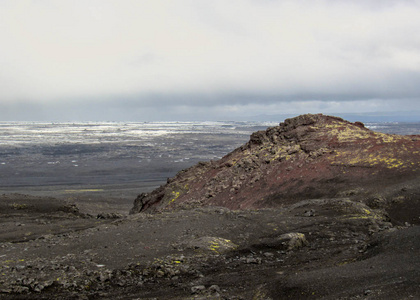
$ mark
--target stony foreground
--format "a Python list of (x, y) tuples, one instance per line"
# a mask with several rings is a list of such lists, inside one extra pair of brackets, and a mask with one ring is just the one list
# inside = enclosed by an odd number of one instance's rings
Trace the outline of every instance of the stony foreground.
[(2, 196), (2, 213), (8, 209), (8, 215), (1, 214), (0, 255), (0, 299), (7, 299), (392, 299), (415, 299), (420, 297), (420, 226), (391, 222), (386, 212), (346, 198), (305, 200), (283, 208), (241, 211), (214, 207), (199, 207), (154, 214), (138, 214), (126, 217), (111, 214), (96, 216), (85, 215), (55, 199), (44, 199), (44, 210), (36, 208), (41, 199), (18, 195)]

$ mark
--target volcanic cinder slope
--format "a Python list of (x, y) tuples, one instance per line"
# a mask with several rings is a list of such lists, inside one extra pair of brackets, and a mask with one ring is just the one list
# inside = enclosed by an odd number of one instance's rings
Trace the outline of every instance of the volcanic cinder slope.
[[(351, 123), (340, 118), (319, 114), (315, 115), (307, 114), (286, 120), (278, 126), (252, 134), (249, 142), (217, 161), (201, 163), (179, 173), (167, 183), (149, 194), (141, 194), (135, 201), (131, 213), (168, 210), (177, 207), (185, 207), (199, 205), (221, 206), (231, 209), (251, 209), (279, 207), (295, 203), (304, 199), (352, 196), (381, 205), (393, 206), (389, 203), (380, 203), (383, 199), (397, 197), (401, 190), (417, 182), (420, 174), (420, 136), (405, 136), (385, 134), (372, 131), (359, 122)], [(416, 215), (410, 208), (406, 212), (407, 221), (419, 222), (410, 218)], [(407, 203), (416, 200), (406, 199)]]

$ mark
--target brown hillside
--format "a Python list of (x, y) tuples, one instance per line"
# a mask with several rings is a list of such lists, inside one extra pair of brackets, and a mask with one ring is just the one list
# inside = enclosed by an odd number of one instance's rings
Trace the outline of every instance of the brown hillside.
[(148, 194), (141, 194), (135, 201), (131, 213), (160, 211), (177, 207), (184, 207), (200, 205), (222, 206), (232, 209), (250, 209), (281, 206), (299, 201), (303, 199), (340, 197), (356, 195), (370, 201), (379, 201), (391, 193), (396, 200), (398, 193), (407, 189), (407, 185), (418, 181), (420, 170), (420, 136), (404, 136), (384, 134), (368, 130), (361, 122), (351, 123), (340, 118), (319, 114), (315, 115), (307, 114), (286, 120), (278, 126), (269, 128), (252, 134), (249, 142), (217, 161), (201, 163), (179, 173), (166, 184)]

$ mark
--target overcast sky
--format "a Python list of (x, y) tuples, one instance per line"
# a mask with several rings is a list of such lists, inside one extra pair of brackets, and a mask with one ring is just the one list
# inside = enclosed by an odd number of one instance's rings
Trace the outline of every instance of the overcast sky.
[(327, 0), (323, 1), (229, 0), (80, 0), (27, 0), (0, 0), (0, 120), (116, 120), (139, 121), (162, 120), (214, 120), (243, 119), (257, 115), (316, 113), (381, 113), (390, 114), (397, 112), (420, 116), (420, 1), (363, 0), (357, 1)]

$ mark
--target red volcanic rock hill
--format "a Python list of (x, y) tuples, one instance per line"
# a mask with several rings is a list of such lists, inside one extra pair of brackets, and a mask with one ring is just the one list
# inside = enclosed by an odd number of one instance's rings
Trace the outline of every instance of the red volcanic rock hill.
[(307, 114), (286, 120), (278, 126), (251, 134), (249, 142), (217, 161), (201, 163), (180, 172), (166, 184), (148, 194), (142, 194), (138, 196), (130, 213), (162, 211), (168, 209), (201, 205), (223, 206), (232, 209), (250, 209), (278, 207), (306, 199), (358, 196), (362, 201), (369, 198), (378, 200), (391, 194), (394, 200), (409, 186), (419, 182), (420, 166), (420, 136), (403, 136), (378, 133), (365, 128), (361, 122), (352, 123), (337, 117)]

